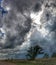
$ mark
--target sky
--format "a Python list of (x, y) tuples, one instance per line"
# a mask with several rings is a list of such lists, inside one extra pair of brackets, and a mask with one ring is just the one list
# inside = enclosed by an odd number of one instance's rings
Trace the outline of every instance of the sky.
[[(0, 35), (0, 59), (11, 58), (23, 58), (21, 57), (25, 58), (25, 53), (26, 55), (27, 51), (29, 48), (30, 47), (34, 45), (38, 45), (42, 47), (43, 48), (45, 53), (53, 54), (51, 53), (56, 52), (56, 1), (54, 0), (3, 0), (1, 4), (5, 11), (9, 12), (5, 14), (4, 13), (2, 18), (1, 14), (2, 16), (1, 11), (0, 9), (0, 32), (1, 30)], [(4, 35), (1, 34), (3, 33)]]

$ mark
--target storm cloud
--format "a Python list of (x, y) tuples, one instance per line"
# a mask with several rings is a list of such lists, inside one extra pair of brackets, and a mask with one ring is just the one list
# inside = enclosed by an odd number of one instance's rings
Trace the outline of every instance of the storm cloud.
[(1, 3), (3, 4), (3, 8), (8, 11), (8, 13), (2, 16), (4, 17), (1, 17), (0, 15), (0, 20), (1, 24), (0, 25), (0, 29), (4, 30), (1, 32), (4, 32), (5, 37), (2, 37), (4, 38), (0, 40), (0, 58), (7, 58), (11, 57), (16, 58), (17, 55), (21, 53), (21, 54), (26, 53), (26, 51), (30, 46), (35, 45), (40, 45), (44, 50), (52, 53), (52, 52), (56, 51), (56, 7), (55, 2), (56, 4), (55, 0), (23, 0), (25, 1), (21, 0), (5, 0)]

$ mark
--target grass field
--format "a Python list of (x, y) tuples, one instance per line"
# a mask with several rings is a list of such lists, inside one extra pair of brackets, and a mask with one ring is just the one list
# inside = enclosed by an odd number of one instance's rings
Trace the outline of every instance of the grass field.
[[(56, 58), (53, 58), (49, 59), (38, 59), (33, 61), (21, 60), (9, 60), (1, 61), (1, 62), (5, 64), (5, 65), (51, 65), (56, 65)], [(5, 62), (8, 63), (6, 64), (5, 63)], [(1, 65), (2, 65), (1, 63), (0, 64)], [(9, 64), (9, 63), (10, 63), (11, 64)]]

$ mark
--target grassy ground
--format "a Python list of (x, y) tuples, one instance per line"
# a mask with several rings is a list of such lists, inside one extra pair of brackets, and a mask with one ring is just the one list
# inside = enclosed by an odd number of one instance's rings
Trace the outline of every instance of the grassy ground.
[(41, 59), (33, 61), (29, 61), (21, 62), (17, 63), (17, 65), (56, 65), (56, 59)]
[[(15, 65), (56, 65), (56, 59), (54, 58), (50, 59), (38, 59), (33, 61), (21, 60), (8, 60), (2, 61), (2, 63), (4, 62), (11, 63), (9, 65), (12, 65), (12, 64)], [(3, 64), (7, 65), (9, 64), (5, 64), (6, 63), (2, 64), (5, 65)], [(1, 63), (0, 65), (2, 65)]]

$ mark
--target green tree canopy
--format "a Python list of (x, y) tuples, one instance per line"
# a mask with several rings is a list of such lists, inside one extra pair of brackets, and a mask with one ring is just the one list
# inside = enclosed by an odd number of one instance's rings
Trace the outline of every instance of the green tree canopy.
[(43, 54), (42, 50), (43, 50), (40, 46), (36, 45), (37, 46), (30, 47), (27, 52), (27, 56), (26, 54), (27, 58), (27, 59), (34, 60), (38, 54)]
[(52, 57), (56, 57), (56, 53), (55, 51), (52, 55)]

